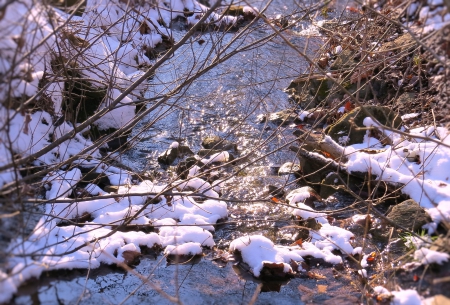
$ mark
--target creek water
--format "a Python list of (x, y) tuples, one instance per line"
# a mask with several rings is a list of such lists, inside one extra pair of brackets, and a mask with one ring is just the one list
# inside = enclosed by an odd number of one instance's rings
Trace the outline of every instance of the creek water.
[[(297, 162), (295, 154), (288, 150), (289, 143), (295, 140), (292, 134), (295, 127), (258, 123), (257, 116), (282, 110), (292, 107), (284, 90), (291, 81), (308, 68), (307, 62), (278, 36), (271, 40), (238, 53), (230, 59), (207, 72), (177, 93), (163, 106), (150, 113), (133, 131), (133, 149), (121, 156), (121, 162), (140, 172), (157, 172), (162, 183), (170, 179), (170, 168), (162, 168), (155, 159), (175, 140), (180, 140), (194, 151), (199, 151), (202, 138), (208, 135), (217, 135), (237, 144), (238, 148), (235, 157), (246, 156), (246, 160), (230, 170), (240, 169), (240, 174), (225, 181), (222, 198), (245, 200), (262, 199), (268, 185), (283, 187), (287, 190), (298, 187), (291, 176), (277, 176), (277, 167), (286, 162)], [(159, 293), (145, 285), (135, 276), (105, 265), (97, 270), (80, 270), (56, 272), (42, 275), (37, 286), (35, 281), (23, 286), (14, 300), (14, 304), (111, 304), (140, 304), (170, 304)], [(134, 270), (149, 278), (169, 294), (175, 295), (177, 289), (183, 304), (246, 304), (251, 299), (257, 283), (239, 278), (229, 264), (223, 268), (216, 267), (208, 255), (197, 264), (166, 266), (161, 257), (145, 256)], [(156, 74), (149, 82), (150, 88), (147, 94), (149, 98), (167, 93), (211, 62), (221, 48), (231, 43), (225, 54), (248, 45), (273, 33), (273, 29), (260, 20), (244, 35), (232, 43), (239, 31), (233, 33), (213, 32), (200, 33), (178, 50), (175, 55), (158, 69)], [(230, 241), (244, 234), (263, 234), (279, 242), (283, 237), (278, 228), (288, 224), (288, 215), (281, 208), (262, 202), (229, 202), (229, 219), (237, 222), (219, 227), (214, 235), (218, 247), (226, 250)], [(301, 50), (312, 56), (323, 42), (319, 39), (306, 36), (312, 32), (307, 17), (284, 34), (289, 41)], [(294, 279), (278, 292), (261, 293), (256, 304), (300, 304), (300, 293), (297, 287), (302, 279)], [(273, 2), (266, 14), (270, 18), (278, 14), (302, 16), (295, 1), (278, 1)], [(175, 41), (179, 41), (186, 32), (180, 29), (173, 32)], [(256, 6), (261, 7), (262, 2), (254, 2)]]

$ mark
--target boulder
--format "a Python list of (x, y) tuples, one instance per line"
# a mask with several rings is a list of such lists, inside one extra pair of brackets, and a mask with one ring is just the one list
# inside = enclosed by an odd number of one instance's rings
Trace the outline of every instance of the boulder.
[(347, 70), (351, 69), (357, 65), (359, 61), (355, 61), (355, 55), (353, 51), (349, 50), (344, 50), (336, 56), (336, 58), (329, 68), (332, 70)]
[(430, 222), (431, 222), (431, 218), (428, 214), (417, 202), (412, 199), (409, 199), (393, 207), (387, 215), (387, 218), (396, 224), (410, 230), (416, 231), (422, 228), (422, 226)]
[[(383, 125), (393, 128), (399, 128), (402, 124), (402, 120), (399, 115), (390, 110), (388, 107), (378, 106), (364, 106), (364, 111), (359, 107), (346, 114), (334, 124), (328, 127), (325, 131), (334, 141), (341, 144), (350, 145), (358, 143), (362, 143), (367, 130), (358, 130), (358, 128), (364, 128), (363, 122), (365, 118), (369, 116), (366, 112), (367, 112), (379, 122)], [(346, 137), (344, 141), (342, 140)]]

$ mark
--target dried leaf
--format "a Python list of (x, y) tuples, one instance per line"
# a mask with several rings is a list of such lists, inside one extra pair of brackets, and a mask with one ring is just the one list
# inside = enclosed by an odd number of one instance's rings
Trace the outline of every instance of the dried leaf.
[(309, 278), (314, 279), (320, 280), (321, 279), (326, 279), (326, 277), (318, 273), (312, 272), (313, 271), (308, 271), (308, 273), (307, 274)]
[(271, 200), (275, 203), (280, 203), (280, 200), (275, 197), (272, 197)]
[(140, 34), (142, 35), (146, 34), (150, 34), (151, 32), (151, 30), (148, 24), (144, 21), (143, 21), (140, 26), (139, 29)]
[(325, 285), (317, 285), (317, 292), (320, 293), (327, 293), (327, 287), (329, 286)]
[(372, 264), (373, 263), (375, 262), (376, 256), (376, 252), (372, 252), (372, 254), (371, 252), (367, 259), (367, 262)]
[(29, 113), (28, 112), (25, 116), (24, 126), (23, 129), (23, 133), (26, 135), (28, 135), (29, 131), (29, 123), (30, 123), (32, 119)]
[(351, 101), (347, 101), (345, 104), (345, 112), (349, 112), (355, 108), (355, 107)]
[(299, 245), (297, 246), (302, 246), (303, 240), (304, 239), (299, 239), (297, 240), (289, 246), (294, 246)]

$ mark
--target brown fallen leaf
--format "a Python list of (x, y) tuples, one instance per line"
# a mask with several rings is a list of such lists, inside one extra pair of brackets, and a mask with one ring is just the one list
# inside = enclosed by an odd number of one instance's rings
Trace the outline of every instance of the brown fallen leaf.
[(312, 272), (313, 271), (308, 271), (307, 275), (312, 279), (318, 279), (318, 280), (322, 279), (326, 279), (326, 277), (318, 273)]
[(327, 287), (329, 286), (325, 285), (317, 285), (317, 292), (320, 293), (327, 293)]
[(303, 240), (304, 239), (299, 238), (301, 239), (299, 239), (295, 241), (293, 241), (295, 242), (289, 245), (291, 246), (295, 246), (299, 245), (297, 246), (302, 246)]

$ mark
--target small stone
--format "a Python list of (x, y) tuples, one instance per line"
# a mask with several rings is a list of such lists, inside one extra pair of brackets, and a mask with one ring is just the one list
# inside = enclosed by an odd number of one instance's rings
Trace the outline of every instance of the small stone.
[(208, 136), (204, 138), (203, 139), (201, 145), (206, 149), (224, 150), (227, 151), (237, 151), (237, 145), (216, 135), (212, 135), (214, 136)]
[(300, 164), (296, 164), (291, 162), (286, 162), (280, 167), (278, 171), (278, 175), (297, 174), (300, 172), (301, 168), (300, 169)]
[(108, 193), (117, 193), (119, 188), (119, 186), (108, 185), (104, 187), (103, 190)]
[(416, 231), (422, 228), (422, 226), (430, 222), (431, 222), (431, 218), (422, 207), (420, 207), (418, 203), (412, 199), (409, 199), (393, 207), (391, 211), (387, 214), (387, 218), (396, 224), (405, 228)]

